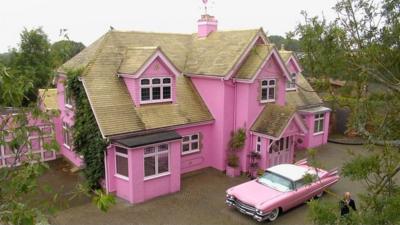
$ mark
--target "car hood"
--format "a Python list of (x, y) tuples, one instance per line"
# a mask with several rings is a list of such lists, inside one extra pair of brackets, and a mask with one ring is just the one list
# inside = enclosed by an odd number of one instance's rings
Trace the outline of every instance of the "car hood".
[(283, 192), (281, 192), (262, 184), (261, 184), (255, 180), (254, 180), (239, 185), (231, 188), (228, 190), (228, 194), (235, 196), (237, 199), (245, 203), (253, 206), (257, 206), (269, 200), (271, 200), (281, 195), (286, 194)]

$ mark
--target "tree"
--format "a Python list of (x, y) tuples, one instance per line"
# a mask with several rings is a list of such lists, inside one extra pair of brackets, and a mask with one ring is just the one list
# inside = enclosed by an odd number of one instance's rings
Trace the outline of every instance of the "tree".
[[(26, 95), (30, 101), (36, 101), (36, 97), (39, 88), (44, 88), (48, 87), (52, 80), (54, 74), (53, 69), (53, 64), (52, 59), (50, 55), (50, 49), (51, 45), (46, 34), (45, 34), (41, 28), (31, 29), (33, 30), (28, 30), (25, 28), (22, 32), (20, 36), (21, 40), (18, 51), (14, 52), (15, 56), (9, 65), (13, 73), (19, 76), (23, 76), (29, 79), (33, 83), (33, 88)], [(29, 104), (25, 101), (25, 105)]]
[(285, 36), (287, 37), (283, 37), (279, 35), (272, 35), (268, 37), (271, 42), (276, 45), (279, 50), (282, 47), (284, 47), (286, 51), (287, 50), (293, 51), (297, 52), (300, 51), (299, 41), (298, 40), (294, 38), (294, 34), (290, 32)]
[(50, 51), (52, 59), (53, 59), (53, 68), (57, 68), (59, 67), (74, 56), (84, 49), (86, 47), (80, 42), (76, 42), (69, 40), (60, 40), (62, 41), (55, 42), (51, 47), (51, 51)]
[[(305, 22), (299, 25), (296, 32), (300, 37), (300, 45), (304, 53), (302, 60), (306, 75), (313, 77), (319, 82), (321, 89), (328, 89), (329, 98), (335, 104), (349, 106), (352, 110), (352, 115), (348, 124), (348, 128), (368, 140), (364, 149), (370, 153), (366, 155), (351, 155), (351, 160), (343, 164), (342, 175), (363, 184), (366, 191), (360, 195), (360, 205), (358, 213), (354, 213), (345, 221), (333, 212), (337, 211), (337, 204), (328, 204), (317, 201), (310, 202), (310, 218), (316, 224), (336, 224), (340, 223), (355, 224), (398, 224), (400, 220), (399, 210), (400, 191), (395, 179), (400, 171), (400, 147), (394, 140), (400, 140), (400, 76), (400, 37), (399, 33), (400, 29), (400, 0), (387, 0), (377, 3), (371, 0), (339, 0), (334, 9), (338, 15), (335, 20), (329, 22), (324, 18), (310, 17), (304, 12)], [(336, 93), (331, 90), (328, 82), (330, 78), (336, 78), (346, 81), (346, 87), (342, 92)], [(368, 85), (372, 82), (381, 84), (386, 88), (377, 93), (368, 92)]]

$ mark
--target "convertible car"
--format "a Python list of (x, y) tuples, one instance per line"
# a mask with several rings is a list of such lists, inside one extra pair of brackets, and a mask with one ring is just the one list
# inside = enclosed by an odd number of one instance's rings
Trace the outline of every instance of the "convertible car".
[(240, 212), (251, 216), (256, 220), (260, 222), (266, 220), (273, 221), (277, 219), (280, 213), (305, 202), (310, 199), (316, 197), (318, 198), (322, 196), (325, 189), (339, 181), (338, 169), (334, 169), (328, 172), (317, 168), (311, 167), (307, 165), (307, 160), (304, 159), (294, 164), (281, 164), (267, 169), (264, 174), (254, 180), (232, 187), (226, 191), (226, 202), (228, 206), (237, 208)]

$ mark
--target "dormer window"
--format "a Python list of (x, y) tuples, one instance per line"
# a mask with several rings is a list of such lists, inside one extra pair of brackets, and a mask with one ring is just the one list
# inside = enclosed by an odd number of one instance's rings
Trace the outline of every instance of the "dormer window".
[(141, 103), (150, 103), (167, 102), (172, 101), (172, 87), (171, 89), (172, 83), (171, 78), (164, 77), (160, 77), (158, 78), (144, 78), (140, 80), (141, 98)]
[(274, 102), (276, 97), (276, 80), (274, 79), (269, 79), (265, 80), (262, 80), (261, 83), (261, 102), (264, 103), (270, 102)]
[(296, 90), (296, 73), (292, 73), (290, 76), (291, 79), (289, 80), (287, 80), (286, 85), (286, 90)]

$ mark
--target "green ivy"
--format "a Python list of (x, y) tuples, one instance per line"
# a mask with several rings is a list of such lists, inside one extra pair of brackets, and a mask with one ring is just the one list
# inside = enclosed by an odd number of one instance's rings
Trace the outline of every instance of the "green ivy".
[(86, 166), (84, 170), (84, 174), (87, 180), (89, 187), (93, 189), (100, 188), (99, 181), (105, 176), (104, 171), (104, 151), (108, 145), (107, 141), (103, 139), (99, 129), (88, 99), (85, 91), (79, 77), (82, 73), (84, 69), (79, 69), (75, 70), (72, 70), (67, 73), (67, 87), (71, 96), (74, 100), (75, 104), (75, 122), (73, 126), (73, 137), (74, 151), (84, 156)]

